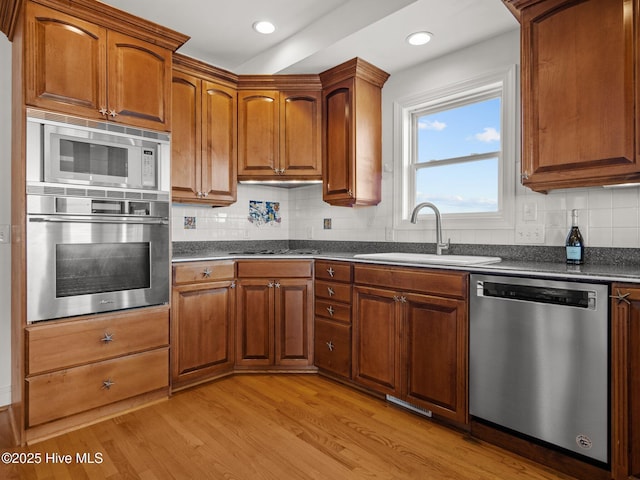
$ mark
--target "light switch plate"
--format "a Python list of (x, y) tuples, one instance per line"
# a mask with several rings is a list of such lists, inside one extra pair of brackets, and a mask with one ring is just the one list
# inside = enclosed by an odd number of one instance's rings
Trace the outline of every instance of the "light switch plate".
[(11, 225), (5, 224), (0, 224), (0, 244), (6, 244), (10, 243), (11, 239)]
[(545, 240), (545, 225), (517, 225), (515, 233), (515, 244), (544, 244)]

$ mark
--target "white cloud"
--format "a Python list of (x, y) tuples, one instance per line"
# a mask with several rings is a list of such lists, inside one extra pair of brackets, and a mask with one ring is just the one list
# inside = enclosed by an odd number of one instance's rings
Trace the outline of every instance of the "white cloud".
[(500, 134), (495, 128), (491, 127), (485, 127), (482, 133), (478, 133), (474, 135), (474, 138), (479, 141), (488, 143), (500, 140)]
[(447, 125), (446, 124), (446, 123), (435, 120), (431, 121), (424, 121), (424, 120), (419, 122), (418, 127), (419, 129), (424, 130), (433, 130), (440, 131), (445, 129)]

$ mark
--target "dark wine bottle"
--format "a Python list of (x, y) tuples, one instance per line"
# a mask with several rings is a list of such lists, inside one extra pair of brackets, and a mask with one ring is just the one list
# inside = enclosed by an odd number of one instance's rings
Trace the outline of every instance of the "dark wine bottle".
[(578, 226), (578, 211), (575, 209), (572, 210), (572, 225), (567, 237), (565, 245), (566, 247), (566, 264), (579, 265), (584, 263), (584, 241)]

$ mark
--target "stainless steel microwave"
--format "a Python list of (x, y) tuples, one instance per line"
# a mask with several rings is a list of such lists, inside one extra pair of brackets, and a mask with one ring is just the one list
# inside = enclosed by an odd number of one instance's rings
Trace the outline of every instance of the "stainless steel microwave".
[(168, 192), (170, 188), (170, 143), (168, 134), (128, 127), (113, 123), (93, 121), (30, 109), (27, 112), (27, 184), (70, 184)]

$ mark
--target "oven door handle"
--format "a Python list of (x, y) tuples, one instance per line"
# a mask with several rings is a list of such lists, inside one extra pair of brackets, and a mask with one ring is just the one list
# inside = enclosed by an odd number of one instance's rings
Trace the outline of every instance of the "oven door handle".
[(165, 225), (169, 224), (168, 218), (160, 217), (108, 217), (86, 216), (66, 216), (44, 215), (39, 216), (27, 215), (30, 222), (74, 223), (76, 223), (127, 224)]

